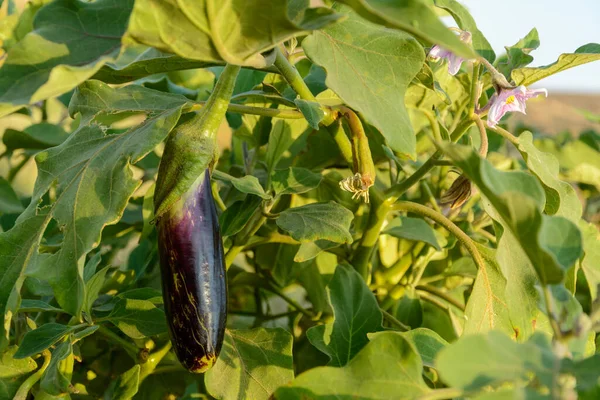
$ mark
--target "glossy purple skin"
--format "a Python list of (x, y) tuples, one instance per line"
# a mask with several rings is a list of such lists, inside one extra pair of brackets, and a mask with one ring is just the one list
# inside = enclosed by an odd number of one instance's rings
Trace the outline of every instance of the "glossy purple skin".
[(226, 273), (222, 242), (215, 205), (210, 186), (210, 173), (206, 169), (202, 183), (193, 189), (160, 218), (157, 224), (164, 304), (171, 338), (176, 355), (183, 366), (192, 372), (204, 372), (214, 364), (221, 348), (226, 324), (227, 308), (227, 296)]

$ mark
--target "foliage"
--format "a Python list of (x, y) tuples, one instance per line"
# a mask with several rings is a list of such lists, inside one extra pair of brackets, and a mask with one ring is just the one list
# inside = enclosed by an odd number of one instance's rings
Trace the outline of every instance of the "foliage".
[[(288, 399), (596, 398), (600, 390), (600, 362), (595, 348), (600, 330), (600, 133), (550, 136), (519, 126), (513, 134), (502, 125), (485, 128), (487, 103), (500, 88), (531, 84), (566, 69), (600, 59), (600, 44), (588, 43), (547, 66), (531, 67), (540, 41), (536, 28), (498, 57), (466, 8), (454, 0), (348, 0), (311, 7), (309, 0), (266, 1), (164, 0), (32, 0), (22, 11), (10, 0), (0, 3), (0, 312), (5, 316), (0, 329), (0, 398), (159, 399), (169, 398)], [(202, 374), (190, 374), (177, 362), (168, 334), (169, 316), (163, 304), (154, 202), (166, 198), (165, 188), (183, 187), (168, 194), (170, 203), (178, 200), (207, 165), (212, 169), (211, 182), (224, 243), (228, 285), (228, 320), (222, 350), (213, 368)], [(227, 117), (221, 121), (205, 107), (226, 64), (242, 66), (230, 99), (220, 99)], [(459, 74), (449, 75), (446, 62), (426, 56), (435, 44), (463, 60)], [(163, 145), (176, 132), (193, 132), (195, 143), (178, 142), (185, 154), (168, 154)], [(216, 160), (213, 138), (196, 128), (199, 115), (220, 126)], [(465, 42), (440, 20), (445, 13), (472, 35)], [(156, 183), (160, 159), (172, 173)]]

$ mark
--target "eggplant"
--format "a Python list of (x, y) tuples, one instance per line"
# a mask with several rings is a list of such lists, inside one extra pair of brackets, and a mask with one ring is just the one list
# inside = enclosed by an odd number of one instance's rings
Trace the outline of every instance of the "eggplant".
[(227, 65), (221, 74), (213, 92), (201, 110), (175, 128), (167, 140), (159, 168), (154, 197), (155, 216), (157, 229), (164, 304), (171, 340), (178, 359), (185, 368), (194, 373), (203, 373), (215, 363), (222, 345), (227, 318), (227, 288), (222, 239), (210, 183), (210, 171), (217, 157), (216, 137), (220, 125), (224, 118), (240, 66)]
[(223, 247), (218, 220), (210, 183), (210, 173), (207, 168), (187, 195), (167, 211), (157, 222), (164, 305), (171, 338), (176, 355), (184, 367), (192, 372), (198, 373), (205, 372), (215, 363), (222, 345), (226, 323), (227, 309), (227, 289)]

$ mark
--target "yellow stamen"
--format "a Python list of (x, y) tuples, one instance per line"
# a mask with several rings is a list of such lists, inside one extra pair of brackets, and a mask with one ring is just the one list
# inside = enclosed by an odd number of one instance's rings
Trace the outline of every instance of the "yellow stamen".
[(515, 101), (515, 97), (516, 96), (512, 95), (510, 96), (506, 99), (505, 104), (511, 104)]

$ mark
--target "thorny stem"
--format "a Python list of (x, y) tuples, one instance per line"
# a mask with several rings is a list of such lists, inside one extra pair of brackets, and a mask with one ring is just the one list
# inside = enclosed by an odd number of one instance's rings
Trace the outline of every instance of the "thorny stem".
[(48, 366), (51, 360), (51, 355), (50, 351), (46, 349), (42, 354), (44, 358), (44, 361), (41, 367), (35, 373), (30, 376), (22, 383), (14, 397), (13, 400), (25, 400), (28, 396), (29, 392), (32, 388), (40, 379), (44, 373)]
[(392, 209), (396, 211), (405, 211), (415, 213), (429, 218), (445, 228), (459, 240), (471, 255), (478, 268), (485, 268), (484, 261), (476, 246), (474, 241), (456, 225), (454, 223), (444, 216), (427, 207), (420, 204), (406, 201), (400, 201), (393, 205)]

